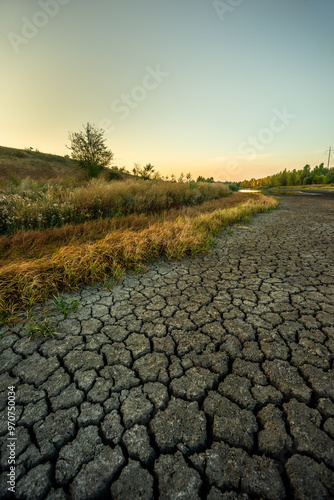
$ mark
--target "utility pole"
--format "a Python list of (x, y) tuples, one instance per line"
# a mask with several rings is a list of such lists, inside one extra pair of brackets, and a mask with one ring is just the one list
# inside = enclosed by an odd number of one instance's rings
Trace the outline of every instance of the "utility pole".
[(327, 152), (329, 153), (328, 158), (328, 162), (327, 169), (329, 169), (330, 162), (330, 158), (332, 149), (330, 145), (329, 150), (326, 150), (326, 154)]

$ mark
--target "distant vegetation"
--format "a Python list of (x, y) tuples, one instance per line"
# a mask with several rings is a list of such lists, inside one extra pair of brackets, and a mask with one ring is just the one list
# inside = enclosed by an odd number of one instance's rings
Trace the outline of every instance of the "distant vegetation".
[(230, 190), (234, 192), (239, 190), (239, 188), (237, 184), (235, 183), (227, 183), (228, 186)]
[(311, 169), (310, 165), (305, 165), (303, 169), (288, 171), (286, 169), (274, 175), (259, 179), (252, 179), (248, 181), (246, 180), (238, 183), (239, 188), (251, 188), (260, 187), (264, 188), (271, 187), (292, 186), (296, 186), (318, 184), (329, 184), (334, 183), (334, 169), (327, 169), (323, 163)]
[(198, 182), (204, 182), (211, 183), (215, 182), (213, 177), (207, 178), (202, 177), (204, 176), (198, 176), (197, 181)]

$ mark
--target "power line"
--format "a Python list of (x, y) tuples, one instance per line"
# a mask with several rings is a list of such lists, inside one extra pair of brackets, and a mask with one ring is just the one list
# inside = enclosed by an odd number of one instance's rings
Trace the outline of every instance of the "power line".
[(330, 158), (332, 149), (330, 145), (329, 150), (326, 150), (326, 154), (327, 152), (329, 153), (328, 158), (328, 162), (327, 169), (329, 169), (330, 162)]

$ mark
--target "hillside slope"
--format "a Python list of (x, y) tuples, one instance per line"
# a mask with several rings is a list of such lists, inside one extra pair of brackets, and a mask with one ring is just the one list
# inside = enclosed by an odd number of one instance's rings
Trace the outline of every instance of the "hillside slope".
[[(18, 149), (0, 146), (0, 183), (4, 183), (12, 178), (20, 180), (29, 177), (35, 181), (43, 182), (43, 181), (60, 179), (66, 177), (71, 177), (79, 181), (84, 179), (84, 171), (80, 168), (76, 162), (67, 156), (62, 156), (44, 153), (37, 151), (26, 149)], [(129, 174), (123, 173), (121, 178), (134, 178)], [(103, 169), (108, 173), (110, 168)]]

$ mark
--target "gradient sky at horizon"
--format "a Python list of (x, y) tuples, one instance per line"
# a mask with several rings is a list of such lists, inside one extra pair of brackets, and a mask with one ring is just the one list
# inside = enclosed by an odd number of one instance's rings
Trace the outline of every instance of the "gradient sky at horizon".
[(68, 132), (79, 130), (88, 121), (106, 130), (107, 144), (114, 153), (114, 164), (132, 169), (134, 163), (151, 163), (164, 175), (190, 172), (194, 175), (212, 176), (218, 180), (239, 180), (262, 177), (285, 169), (301, 168), (306, 164), (328, 163), (325, 150), (334, 145), (333, 90), (334, 0), (95, 0), (2, 0), (0, 6), (0, 53), (2, 64), (1, 95), (0, 145), (19, 148), (32, 147), (44, 152), (67, 154)]

